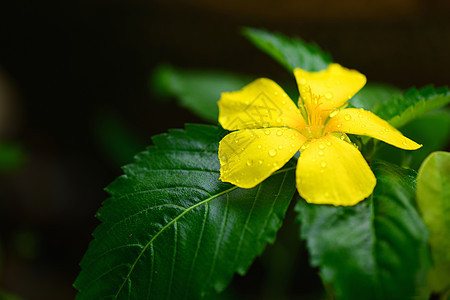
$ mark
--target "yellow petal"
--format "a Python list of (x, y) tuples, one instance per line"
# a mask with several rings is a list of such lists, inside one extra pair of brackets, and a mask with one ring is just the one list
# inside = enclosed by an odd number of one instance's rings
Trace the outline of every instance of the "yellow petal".
[(265, 129), (248, 129), (236, 131), (229, 134), (222, 139), (219, 145), (219, 157), (221, 165), (220, 172), (222, 181), (231, 183), (242, 188), (251, 188), (255, 186), (271, 175), (275, 171), (279, 169), (289, 161), (307, 139), (294, 129), (284, 128), (267, 128)]
[(328, 121), (324, 132), (341, 132), (353, 134), (369, 136), (380, 140), (399, 148), (409, 150), (414, 150), (419, 148), (422, 146), (409, 139), (383, 119), (380, 118), (371, 112), (362, 109), (351, 108), (342, 110), (336, 115)]
[(338, 64), (333, 63), (325, 70), (317, 72), (308, 72), (298, 68), (293, 71), (298, 85), (300, 94), (305, 104), (310, 108), (314, 101), (313, 96), (321, 104), (319, 108), (324, 110), (337, 108), (341, 106), (358, 92), (366, 83), (366, 77), (362, 74), (355, 70), (351, 70), (343, 67)]
[(284, 126), (292, 128), (299, 128), (305, 125), (305, 121), (301, 115), (299, 110), (292, 100), (287, 95), (280, 86), (270, 79), (260, 78), (249, 84), (239, 91), (222, 93), (221, 98), (218, 103), (219, 107), (219, 121), (224, 129), (231, 130), (271, 127), (280, 127)]
[(296, 174), (297, 186), (300, 195), (309, 203), (322, 204), (327, 204), (349, 206), (354, 205), (369, 196), (372, 192), (376, 184), (376, 178), (361, 154), (354, 146), (330, 134), (318, 139), (312, 140), (302, 152), (298, 161)]

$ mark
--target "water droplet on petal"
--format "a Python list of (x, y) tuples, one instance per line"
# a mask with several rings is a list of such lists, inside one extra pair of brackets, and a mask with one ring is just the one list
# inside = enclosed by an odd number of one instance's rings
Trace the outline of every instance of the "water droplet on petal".
[(330, 196), (331, 195), (327, 192), (324, 193), (325, 198), (329, 198)]
[(278, 95), (279, 94), (276, 90), (274, 93), (274, 95)]
[(330, 118), (332, 118), (338, 114), (339, 110), (335, 109), (337, 110), (333, 110), (329, 115)]
[(331, 146), (331, 142), (327, 142), (327, 146)]
[(248, 159), (246, 163), (248, 167), (249, 166), (252, 166), (253, 164), (253, 160), (252, 159)]
[(341, 135), (340, 139), (343, 140), (345, 139), (344, 135)]
[(319, 147), (319, 149), (323, 149), (321, 150), (325, 149), (325, 147), (322, 143)]
[(406, 146), (408, 144), (406, 143), (408, 142), (404, 141), (401, 143)]
[(318, 153), (321, 157), (322, 156), (324, 155), (324, 152), (320, 150)]
[(338, 127), (336, 128), (339, 128), (343, 125), (340, 124), (335, 125)]
[(277, 136), (282, 136), (283, 135), (283, 131), (281, 130), (279, 130), (276, 132)]
[(260, 149), (263, 147), (260, 145), (258, 145), (257, 148)]
[(278, 123), (282, 123), (282, 119), (281, 118), (277, 118), (276, 122)]
[(234, 141), (235, 143), (239, 143), (239, 139), (235, 139)]
[(358, 116), (359, 118), (363, 118), (363, 114), (360, 112), (359, 111)]
[(324, 168), (327, 166), (327, 163), (324, 161), (321, 162), (321, 167)]
[(330, 100), (331, 99), (333, 98), (333, 94), (329, 92), (325, 94), (326, 99)]
[(273, 162), (273, 167), (278, 168), (278, 164), (275, 162), (274, 164)]
[(278, 153), (277, 152), (275, 149), (271, 149), (269, 152), (269, 155), (273, 157), (274, 156)]
[(261, 165), (263, 164), (263, 160), (258, 160), (258, 164)]
[(348, 121), (352, 118), (351, 117), (350, 114), (346, 113), (344, 116), (344, 119)]
[(279, 145), (278, 148), (279, 149), (281, 150), (283, 147), (282, 145)]
[(239, 183), (241, 181), (238, 179), (236, 179), (236, 183)]
[(270, 135), (270, 130), (267, 129), (263, 132), (267, 135)]

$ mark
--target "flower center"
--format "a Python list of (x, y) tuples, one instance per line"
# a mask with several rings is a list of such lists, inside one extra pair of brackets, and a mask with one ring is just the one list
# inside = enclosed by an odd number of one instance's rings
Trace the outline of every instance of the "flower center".
[(306, 126), (302, 128), (301, 129), (300, 133), (308, 139), (308, 140), (316, 138), (319, 138), (323, 136), (323, 133), (324, 125), (314, 125), (310, 126)]
[(324, 100), (322, 96), (315, 95), (310, 92), (310, 101), (306, 102), (304, 107), (307, 115), (307, 121), (308, 125), (301, 129), (301, 134), (309, 139), (316, 138), (323, 136), (324, 122), (325, 124), (324, 116), (323, 114), (324, 110), (320, 108)]

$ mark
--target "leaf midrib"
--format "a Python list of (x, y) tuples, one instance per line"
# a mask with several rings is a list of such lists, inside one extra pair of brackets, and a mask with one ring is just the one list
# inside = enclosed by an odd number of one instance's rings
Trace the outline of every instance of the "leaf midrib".
[[(230, 192), (238, 188), (237, 186), (233, 186), (233, 187), (221, 192), (206, 199), (186, 209), (172, 220), (164, 226), (161, 230), (156, 233), (144, 247), (139, 254), (131, 266), (129, 271), (123, 280), (118, 290), (114, 296), (114, 299), (117, 299), (125, 284), (129, 280), (130, 276), (134, 269), (137, 263), (150, 245), (154, 243), (152, 242), (163, 232), (187, 213), (195, 208), (207, 203), (212, 200)], [(275, 175), (281, 173), (290, 171), (296, 168), (295, 166), (290, 167), (276, 171), (271, 175)]]

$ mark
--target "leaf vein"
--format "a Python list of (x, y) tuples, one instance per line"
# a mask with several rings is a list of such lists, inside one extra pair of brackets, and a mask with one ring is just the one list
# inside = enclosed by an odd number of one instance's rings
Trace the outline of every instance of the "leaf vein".
[(175, 267), (175, 263), (177, 251), (178, 237), (178, 224), (176, 221), (174, 224), (174, 248), (173, 252), (171, 269), (169, 281), (168, 286), (167, 296), (166, 299), (170, 299), (172, 283), (173, 283), (173, 278)]
[(256, 193), (255, 198), (253, 202), (252, 206), (249, 212), (244, 225), (242, 229), (237, 248), (235, 253), (234, 262), (233, 264), (236, 264), (241, 247), (244, 239), (245, 233), (248, 229), (248, 223), (250, 219), (253, 212), (254, 206), (255, 208), (255, 203), (256, 203), (261, 191), (262, 184), (260, 184)]
[(234, 186), (224, 191), (210, 197), (186, 209), (167, 224), (151, 238), (144, 248), (135, 260), (132, 265), (129, 271), (121, 285), (118, 290), (114, 298), (116, 300), (125, 283), (126, 279), (128, 279), (129, 278), (137, 263), (143, 254), (146, 250), (160, 234), (173, 224), (184, 215), (195, 208), (208, 202), (223, 195), (236, 189), (238, 187)]
[(277, 201), (280, 194), (288, 173), (286, 172), (283, 177), (283, 179), (281, 183), (277, 194), (273, 201), (269, 212), (267, 216), (259, 234), (258, 235), (258, 239), (260, 239), (266, 229), (268, 222), (270, 218), (273, 213), (274, 208), (276, 201)]
[(196, 249), (188, 277), (186, 281), (186, 296), (187, 296), (189, 289), (189, 285), (194, 267), (197, 259), (198, 253), (200, 248), (204, 230), (206, 223), (207, 217), (209, 213), (209, 203), (206, 203), (206, 208), (204, 216), (202, 223), (202, 228), (201, 226), (200, 234), (198, 240)]

